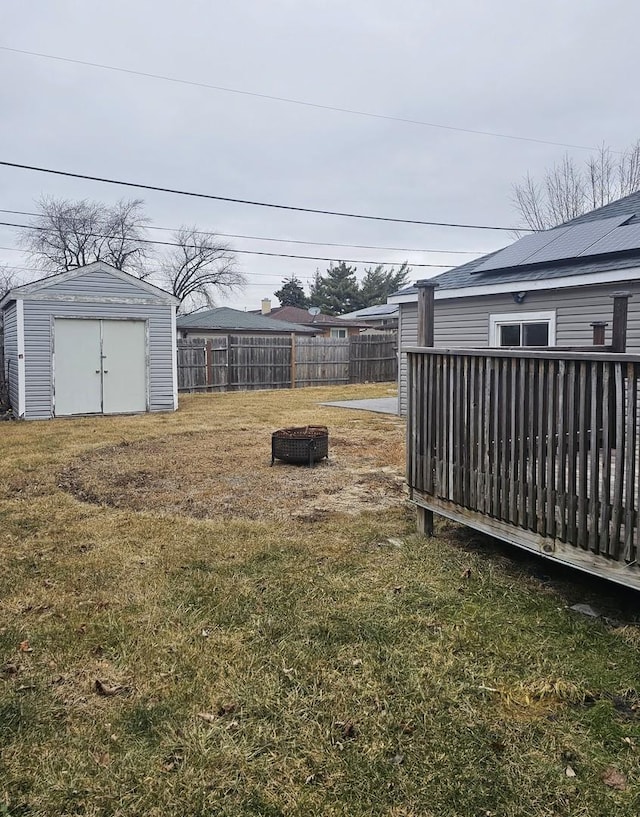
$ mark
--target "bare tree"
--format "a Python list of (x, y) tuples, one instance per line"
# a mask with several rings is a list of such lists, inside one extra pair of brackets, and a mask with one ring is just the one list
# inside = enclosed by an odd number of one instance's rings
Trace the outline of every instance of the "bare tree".
[(20, 242), (30, 256), (33, 263), (45, 271), (53, 273), (72, 269), (97, 261), (104, 261), (119, 269), (144, 277), (144, 262), (147, 255), (147, 246), (144, 242), (145, 230), (148, 221), (143, 211), (143, 201), (139, 199), (121, 200), (112, 206), (97, 202), (85, 200), (73, 201), (46, 196), (42, 196), (37, 202), (39, 213), (32, 221), (29, 229), (20, 236)]
[(619, 154), (604, 146), (582, 165), (566, 154), (562, 161), (546, 171), (541, 181), (537, 182), (528, 174), (521, 183), (514, 185), (512, 200), (520, 215), (528, 226), (537, 230), (548, 229), (629, 194), (640, 190), (640, 140)]
[(0, 300), (13, 288), (19, 284), (18, 274), (6, 266), (0, 264)]
[(214, 234), (201, 232), (195, 227), (182, 227), (172, 236), (176, 246), (167, 252), (160, 265), (163, 282), (181, 302), (180, 312), (193, 311), (199, 308), (210, 307), (215, 304), (215, 295), (222, 293), (228, 293), (242, 288), (246, 283), (244, 275), (235, 267), (235, 258), (229, 247)]

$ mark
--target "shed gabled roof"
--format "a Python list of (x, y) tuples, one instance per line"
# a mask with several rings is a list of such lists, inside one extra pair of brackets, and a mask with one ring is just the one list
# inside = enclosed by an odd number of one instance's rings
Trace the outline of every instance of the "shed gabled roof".
[(29, 283), (11, 289), (0, 302), (0, 307), (11, 301), (18, 299), (36, 299), (40, 293), (45, 293), (49, 289), (80, 277), (98, 272), (106, 273), (125, 282), (141, 291), (141, 294), (152, 297), (163, 303), (178, 305), (181, 301), (170, 293), (148, 282), (114, 267), (101, 260), (87, 265), (45, 277)]
[(316, 334), (316, 330), (310, 327), (292, 323), (285, 324), (281, 321), (260, 315), (233, 309), (228, 307), (220, 307), (177, 317), (177, 323), (179, 329), (210, 331), (251, 331), (282, 335), (292, 333), (310, 335)]

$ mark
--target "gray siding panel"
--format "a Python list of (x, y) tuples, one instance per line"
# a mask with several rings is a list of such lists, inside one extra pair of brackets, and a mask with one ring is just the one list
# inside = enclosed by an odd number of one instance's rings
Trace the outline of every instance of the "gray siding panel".
[[(45, 419), (53, 416), (53, 376), (52, 372), (53, 324), (55, 317), (66, 318), (140, 319), (148, 321), (149, 365), (149, 407), (151, 411), (170, 411), (174, 409), (173, 394), (173, 344), (171, 318), (173, 307), (161, 304), (156, 305), (136, 304), (91, 304), (79, 302), (34, 301), (24, 302), (25, 327), (26, 407), (26, 418), (31, 419)], [(95, 272), (91, 277), (95, 281)]]
[(405, 347), (417, 344), (417, 301), (416, 303), (400, 304), (399, 329), (399, 345), (400, 349), (399, 376), (399, 410), (402, 415), (406, 414), (407, 380), (407, 369), (406, 354), (401, 350)]
[(136, 282), (124, 280), (106, 271), (94, 270), (85, 274), (57, 284), (52, 285), (42, 289), (42, 295), (67, 296), (140, 298), (147, 299), (155, 297), (138, 286)]
[[(556, 346), (590, 345), (592, 341), (592, 321), (607, 320), (606, 342), (610, 344), (613, 301), (610, 296), (612, 292), (622, 289), (633, 293), (629, 303), (628, 326), (628, 351), (640, 352), (640, 280), (619, 285), (609, 284), (530, 292), (522, 304), (516, 304), (510, 294), (493, 295), (435, 300), (434, 333), (436, 346), (451, 347), (486, 348), (489, 344), (489, 315), (552, 311), (556, 311)], [(417, 302), (400, 304), (400, 347), (417, 345)], [(406, 414), (406, 355), (402, 355), (399, 373), (399, 396), (401, 412)]]
[(5, 309), (3, 314), (4, 326), (4, 354), (5, 376), (7, 376), (9, 400), (12, 408), (17, 414), (18, 408), (18, 352), (17, 329), (17, 308), (15, 302), (11, 302)]

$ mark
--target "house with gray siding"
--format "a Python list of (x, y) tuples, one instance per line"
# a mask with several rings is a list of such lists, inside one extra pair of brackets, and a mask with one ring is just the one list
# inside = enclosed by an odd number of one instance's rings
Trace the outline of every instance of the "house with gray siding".
[(176, 310), (179, 300), (163, 290), (102, 262), (92, 264), (12, 289), (0, 302), (4, 326), (4, 363), (10, 403), (16, 417), (27, 419), (45, 419), (61, 416), (169, 411), (177, 410)]
[[(628, 351), (640, 352), (640, 191), (573, 219), (558, 227), (527, 236), (511, 245), (450, 270), (432, 279), (435, 284), (434, 344), (438, 347), (463, 348), (535, 346), (583, 346), (592, 343), (593, 322), (606, 321), (605, 342), (609, 344), (612, 325), (613, 293), (622, 290), (630, 293), (627, 342)], [(410, 285), (387, 299), (399, 306), (399, 349), (417, 345), (418, 290)], [(399, 414), (406, 411), (406, 357), (400, 350), (399, 373)]]

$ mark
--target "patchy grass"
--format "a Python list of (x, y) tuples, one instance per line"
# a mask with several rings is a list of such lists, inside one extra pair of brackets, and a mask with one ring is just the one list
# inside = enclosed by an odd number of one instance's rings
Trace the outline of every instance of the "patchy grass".
[[(600, 598), (612, 616), (608, 623), (575, 615), (566, 606), (585, 586), (581, 578), (542, 580), (504, 551), (446, 524), (431, 541), (413, 536), (413, 518), (401, 488), (404, 429), (398, 418), (317, 406), (319, 400), (388, 395), (387, 387), (369, 386), (184, 397), (177, 415), (6, 424), (2, 426), (3, 482), (0, 488), (0, 815), (330, 815), (411, 817), (489, 815), (638, 815), (640, 725), (638, 625), (611, 620), (624, 616), (615, 597)], [(312, 470), (279, 464), (270, 469), (270, 431), (311, 422), (330, 426), (331, 461)]]

